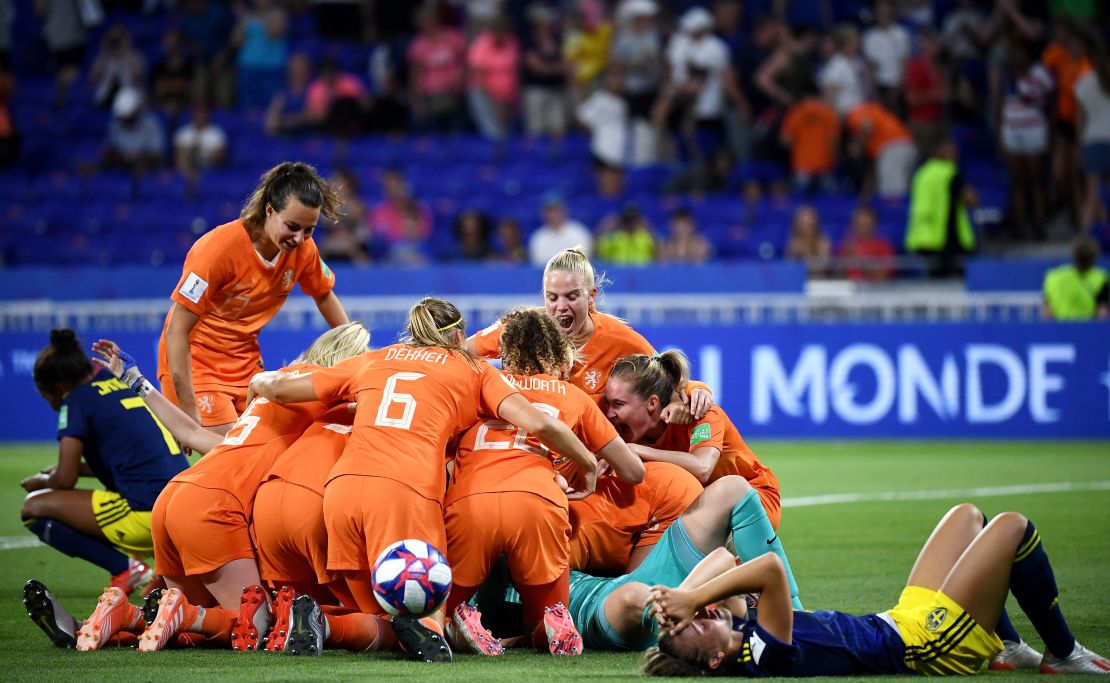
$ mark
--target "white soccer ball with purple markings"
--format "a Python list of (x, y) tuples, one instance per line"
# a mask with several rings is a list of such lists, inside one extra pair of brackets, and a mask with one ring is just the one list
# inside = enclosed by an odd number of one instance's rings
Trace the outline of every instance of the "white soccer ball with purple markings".
[(432, 545), (420, 540), (408, 539), (392, 543), (379, 556), (373, 568), (373, 589), (376, 599), (385, 610), (394, 615), (406, 614), (421, 617), (434, 612), (447, 598), (452, 585), (451, 569), (442, 553)]

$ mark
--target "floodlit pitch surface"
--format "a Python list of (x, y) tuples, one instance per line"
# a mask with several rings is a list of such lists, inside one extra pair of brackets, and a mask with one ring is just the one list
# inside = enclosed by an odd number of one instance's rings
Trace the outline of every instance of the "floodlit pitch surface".
[[(825, 443), (811, 442), (756, 442), (752, 447), (779, 477), (786, 506), (780, 531), (807, 606), (863, 613), (891, 607), (922, 543), (940, 516), (953, 504), (971, 499), (989, 515), (1012, 509), (1027, 513), (1037, 524), (1056, 571), (1064, 611), (1081, 641), (1095, 651), (1110, 655), (1110, 442), (939, 442)], [(106, 578), (100, 570), (44, 547), (26, 547), (31, 536), (20, 525), (21, 478), (55, 461), (53, 444), (0, 447), (0, 602), (0, 664), (3, 680), (153, 681), (362, 680), (433, 678), (438, 681), (461, 680), (616, 679), (637, 677), (638, 655), (588, 652), (581, 658), (560, 658), (515, 651), (498, 660), (462, 655), (452, 665), (419, 665), (390, 654), (362, 655), (330, 651), (318, 659), (196, 650), (144, 654), (123, 650), (83, 653), (55, 650), (27, 618), (21, 604), (21, 587), (28, 578), (41, 579), (79, 617), (91, 611)], [(1018, 630), (1039, 649), (1039, 641), (1012, 599), (1009, 606)], [(1011, 681), (1033, 675), (997, 674)]]

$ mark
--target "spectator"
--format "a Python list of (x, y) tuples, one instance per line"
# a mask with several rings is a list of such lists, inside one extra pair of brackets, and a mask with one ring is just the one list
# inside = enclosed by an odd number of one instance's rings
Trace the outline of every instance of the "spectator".
[(0, 168), (7, 168), (13, 166), (18, 159), (21, 146), (21, 137), (11, 113), (10, 106), (11, 97), (14, 89), (14, 78), (10, 70), (4, 67), (0, 67)]
[(283, 90), (279, 91), (270, 102), (265, 118), (265, 128), (267, 133), (271, 135), (294, 133), (313, 126), (317, 123), (317, 119), (307, 106), (308, 87), (311, 81), (311, 64), (307, 55), (298, 52), (290, 58), (286, 67), (286, 82)]
[(839, 115), (845, 116), (853, 109), (867, 100), (870, 88), (866, 65), (860, 57), (859, 36), (858, 31), (853, 25), (843, 24), (838, 26), (834, 35), (835, 51), (819, 74), (818, 81), (826, 101), (832, 105)]
[(535, 2), (528, 7), (529, 40), (523, 56), (523, 104), (525, 129), (529, 136), (549, 135), (555, 141), (560, 141), (567, 131), (569, 98), (568, 81), (571, 65), (562, 56), (560, 37), (555, 26), (555, 15), (551, 7)]
[(699, 232), (693, 215), (685, 209), (678, 209), (671, 214), (670, 221), (670, 233), (667, 239), (660, 242), (657, 249), (657, 261), (664, 263), (675, 263), (698, 264), (704, 263), (710, 260), (712, 253), (712, 248), (708, 240)]
[(818, 187), (830, 192), (834, 187), (834, 173), (840, 137), (840, 123), (835, 111), (826, 103), (818, 97), (815, 88), (811, 88), (809, 94), (788, 109), (781, 125), (780, 136), (782, 144), (790, 149), (794, 187), (797, 191), (809, 192)]
[(817, 211), (812, 206), (801, 206), (795, 211), (790, 236), (786, 246), (785, 259), (805, 262), (810, 275), (819, 276), (826, 274), (831, 253), (831, 242), (822, 229)]
[(414, 121), (419, 130), (431, 130), (442, 133), (458, 131), (465, 83), (466, 43), (464, 36), (457, 30), (442, 25), (438, 12), (434, 7), (425, 6), (416, 13), (419, 32), (406, 50), (409, 69), (410, 99)]
[(566, 249), (580, 246), (588, 256), (592, 250), (593, 244), (592, 234), (585, 226), (569, 217), (565, 201), (559, 193), (549, 191), (541, 197), (543, 224), (531, 236), (528, 244), (529, 260), (533, 265), (543, 267), (552, 256)]
[(356, 175), (348, 169), (342, 168), (333, 173), (332, 184), (338, 193), (341, 201), (342, 213), (335, 221), (322, 217), (320, 222), (324, 223), (323, 238), (319, 245), (320, 257), (329, 263), (338, 262), (347, 262), (357, 265), (366, 265), (371, 261), (366, 246), (370, 233), (367, 208), (360, 196), (359, 185)]
[(908, 124), (917, 145), (919, 154), (926, 153), (935, 146), (943, 132), (945, 109), (948, 96), (939, 61), (940, 44), (934, 31), (929, 28), (922, 28), (918, 35), (918, 53), (907, 66), (905, 81), (905, 94)]
[(1080, 236), (1074, 243), (1072, 264), (1059, 266), (1050, 270), (1046, 274), (1043, 285), (1044, 302), (1042, 306), (1042, 317), (1050, 320), (1079, 321), (1096, 319), (1104, 320), (1110, 317), (1110, 298), (1108, 294), (1108, 272), (1097, 265), (1099, 260), (1099, 245), (1087, 236)]
[(905, 196), (909, 187), (909, 181), (917, 160), (917, 152), (910, 133), (895, 115), (877, 103), (867, 102), (857, 106), (850, 111), (845, 121), (845, 125), (851, 137), (851, 145), (855, 156), (866, 155), (872, 165), (872, 181), (864, 184), (868, 187), (874, 185), (879, 195), (884, 198), (897, 198)]
[(145, 109), (142, 93), (135, 88), (123, 88), (116, 94), (112, 109), (113, 117), (109, 125), (107, 143), (103, 158), (103, 166), (111, 168), (123, 168), (139, 176), (149, 170), (159, 167), (163, 162), (166, 140), (162, 125), (156, 116)]
[(0, 0), (0, 72), (7, 72), (11, 70), (12, 27), (14, 23), (15, 15), (14, 0)]
[(1002, 151), (1010, 172), (1012, 218), (1018, 229), (1018, 234), (1025, 238), (1044, 239), (1047, 219), (1045, 181), (1044, 176), (1046, 152), (1048, 148), (1048, 129), (1047, 102), (1054, 86), (1052, 76), (1040, 63), (1033, 60), (1028, 47), (1019, 40), (1013, 39), (1008, 44), (1009, 63), (1001, 70), (999, 86), (1001, 102), (999, 127)]
[(863, 36), (862, 49), (864, 54), (871, 66), (878, 99), (885, 107), (894, 112), (902, 112), (902, 104), (900, 95), (911, 45), (909, 32), (894, 21), (894, 10), (889, 0), (879, 0), (874, 4), (875, 25), (867, 30)]
[(935, 277), (950, 277), (962, 273), (961, 256), (974, 250), (976, 238), (968, 210), (977, 204), (975, 192), (965, 181), (957, 166), (958, 149), (952, 140), (944, 140), (936, 147), (931, 156), (916, 172), (913, 177), (905, 245), (907, 252), (923, 254), (934, 258), (930, 266), (930, 274)]
[(492, 228), (490, 220), (484, 213), (474, 209), (469, 209), (460, 213), (454, 222), (453, 231), (455, 238), (455, 245), (451, 260), (478, 262), (489, 260), (494, 255), (490, 242)]
[(406, 89), (401, 72), (397, 67), (404, 59), (392, 44), (383, 41), (376, 45), (371, 51), (368, 61), (368, 74), (370, 85), (369, 113), (366, 123), (367, 132), (383, 132), (389, 134), (402, 134), (407, 131), (410, 121)]
[(598, 228), (599, 236), (597, 254), (601, 260), (620, 265), (641, 266), (650, 264), (654, 260), (655, 246), (655, 238), (648, 223), (635, 204), (627, 204), (617, 217), (608, 217)]
[(876, 233), (877, 219), (874, 209), (862, 204), (854, 210), (851, 225), (837, 252), (838, 258), (844, 260), (844, 275), (849, 279), (855, 280), (878, 281), (888, 280), (893, 274), (893, 262), (895, 251), (890, 241)]
[(371, 106), (370, 97), (364, 84), (357, 76), (349, 72), (341, 71), (336, 61), (328, 57), (320, 64), (318, 76), (308, 85), (305, 96), (305, 108), (310, 120), (326, 132), (342, 137), (356, 135), (363, 131), (366, 118)]
[(194, 72), (192, 63), (185, 50), (185, 46), (181, 32), (174, 28), (169, 28), (162, 36), (162, 55), (154, 64), (151, 76), (152, 103), (167, 114), (171, 121), (175, 120), (184, 110), (190, 100)]
[(612, 72), (604, 78), (604, 86), (596, 90), (579, 105), (576, 113), (580, 123), (590, 130), (591, 136), (590, 148), (599, 194), (606, 197), (619, 196), (623, 190), (623, 170), (627, 160), (629, 124), (628, 103), (621, 97), (619, 76)]
[(1080, 77), (1075, 83), (1075, 95), (1079, 105), (1078, 116), (1082, 166), (1086, 174), (1086, 188), (1081, 219), (1082, 228), (1089, 230), (1108, 220), (1108, 207), (1100, 200), (1100, 186), (1110, 192), (1110, 55), (1105, 44), (1092, 32), (1086, 37), (1087, 52), (1093, 64), (1093, 69)]
[(401, 219), (401, 233), (390, 240), (388, 246), (388, 259), (390, 263), (409, 266), (425, 266), (433, 259), (428, 244), (428, 237), (430, 233), (430, 216), (425, 207), (410, 199), (402, 204), (399, 214)]
[(231, 67), (230, 39), (234, 24), (234, 18), (227, 3), (208, 0), (182, 0), (178, 26), (185, 38), (189, 53), (197, 67), (198, 89), (205, 99), (220, 107), (230, 107), (234, 100), (234, 71)]
[(628, 104), (628, 113), (633, 121), (650, 122), (652, 106), (658, 97), (662, 79), (662, 46), (655, 20), (657, 8), (653, 0), (628, 0), (619, 7), (618, 23), (610, 55), (609, 70), (620, 79), (620, 90)]
[(287, 57), (288, 42), (287, 33), (287, 17), (284, 8), (276, 6), (269, 0), (253, 0), (249, 9), (241, 15), (231, 38), (232, 44), (238, 48), (237, 64), (238, 102), (239, 107), (258, 108), (266, 107), (281, 88)]
[(1080, 216), (1085, 185), (1079, 158), (1079, 147), (1076, 127), (1078, 110), (1075, 86), (1080, 76), (1092, 67), (1086, 56), (1075, 25), (1070, 19), (1061, 18), (1056, 24), (1055, 39), (1042, 53), (1041, 61), (1053, 76), (1056, 87), (1056, 95), (1053, 107), (1054, 128), (1051, 141), (1052, 188), (1057, 190), (1056, 204), (1066, 207), (1078, 224)]
[(477, 36), (468, 49), (467, 62), (470, 71), (468, 93), (469, 111), (480, 133), (489, 140), (502, 140), (507, 136), (518, 98), (519, 84), (518, 74), (520, 58), (519, 46), (516, 38), (510, 33), (506, 22), (500, 18), (490, 23), (488, 28)]
[(785, 109), (812, 92), (814, 88), (814, 72), (813, 57), (817, 44), (816, 36), (811, 29), (801, 27), (791, 32), (771, 24), (765, 24), (763, 31), (778, 35), (777, 45), (767, 58), (761, 62), (755, 71), (754, 84), (765, 99), (767, 105), (773, 103), (781, 109)]
[(656, 122), (670, 121), (672, 129), (677, 132), (681, 156), (703, 166), (707, 164), (713, 150), (720, 148), (725, 138), (726, 99), (746, 111), (747, 104), (737, 85), (730, 63), (728, 49), (724, 42), (713, 34), (713, 17), (706, 9), (696, 7), (684, 13), (679, 23), (680, 31), (673, 36), (667, 47), (667, 58), (670, 69), (670, 79), (665, 87), (655, 114)]
[(107, 30), (102, 37), (100, 49), (90, 71), (89, 78), (94, 90), (93, 98), (97, 106), (107, 107), (111, 105), (117, 92), (123, 88), (142, 88), (144, 84), (145, 63), (142, 55), (133, 47), (131, 35), (123, 25), (114, 25)]
[(432, 225), (432, 215), (428, 206), (412, 197), (410, 186), (402, 172), (395, 169), (388, 169), (382, 173), (383, 199), (372, 207), (370, 214), (370, 224), (373, 238), (390, 245), (414, 239), (426, 240), (431, 235)]
[(983, 104), (987, 88), (987, 79), (982, 50), (987, 43), (982, 32), (986, 18), (977, 6), (976, 0), (957, 0), (957, 7), (945, 18), (940, 38), (940, 45), (947, 63), (946, 79), (951, 99), (953, 119), (983, 123), (983, 113), (990, 109)]
[(188, 178), (195, 180), (201, 171), (221, 166), (227, 161), (227, 137), (225, 131), (211, 121), (211, 111), (207, 103), (199, 101), (193, 105), (191, 122), (178, 129), (173, 137), (174, 155), (174, 164), (177, 171)]
[(494, 260), (508, 264), (520, 264), (527, 263), (529, 258), (529, 252), (523, 241), (520, 224), (514, 217), (504, 217), (497, 224), (497, 244), (493, 256)]
[(605, 5), (599, 0), (575, 0), (574, 5), (575, 9), (571, 13), (572, 24), (564, 36), (563, 53), (572, 66), (572, 86), (578, 91), (588, 87), (607, 67), (613, 31), (613, 26), (607, 19)]
[(55, 95), (55, 104), (60, 108), (65, 105), (69, 89), (78, 78), (85, 53), (87, 40), (86, 27), (79, 8), (79, 0), (36, 0), (35, 9), (42, 17), (43, 26), (42, 31), (43, 38), (50, 56), (51, 66), (54, 72), (56, 88)]

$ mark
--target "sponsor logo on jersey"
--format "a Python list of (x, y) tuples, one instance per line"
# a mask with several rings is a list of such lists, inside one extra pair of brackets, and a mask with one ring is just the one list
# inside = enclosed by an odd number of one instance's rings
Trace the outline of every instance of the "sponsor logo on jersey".
[(63, 405), (60, 409), (59, 413), (58, 424), (58, 429), (63, 430), (67, 428), (68, 424), (68, 406)]
[(287, 290), (292, 289), (294, 272), (293, 269), (286, 269), (283, 274), (282, 281), (282, 285), (283, 289)]
[(584, 376), (584, 382), (591, 390), (595, 389), (599, 386), (601, 379), (601, 372), (596, 369), (589, 369)]
[(179, 291), (182, 296), (194, 303), (198, 303), (208, 286), (208, 282), (194, 272), (190, 272)]
[(704, 423), (699, 425), (691, 432), (690, 445), (694, 446), (698, 444), (709, 440), (712, 436), (710, 424)]
[(943, 625), (946, 620), (948, 611), (947, 608), (941, 607), (933, 610), (926, 615), (925, 620), (925, 628), (930, 632), (935, 632)]

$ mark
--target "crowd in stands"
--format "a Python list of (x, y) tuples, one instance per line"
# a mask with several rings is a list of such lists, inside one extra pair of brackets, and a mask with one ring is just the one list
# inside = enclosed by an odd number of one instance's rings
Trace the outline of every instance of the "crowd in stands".
[[(542, 263), (557, 250), (580, 243), (601, 260), (617, 263), (700, 262), (716, 258), (785, 258), (805, 260), (813, 273), (875, 280), (892, 276), (899, 253), (920, 252), (939, 257), (938, 274), (958, 273), (958, 255), (981, 247), (984, 229), (996, 240), (1044, 241), (1053, 223), (1106, 240), (1110, 143), (1110, 18), (1106, 4), (1088, 1), (956, 0), (425, 0), (421, 3), (306, 0), (36, 0), (33, 14), (15, 0), (0, 0), (0, 163), (5, 195), (29, 198), (8, 208), (6, 218), (39, 224), (35, 203), (55, 193), (115, 202), (96, 224), (141, 223), (159, 207), (195, 218), (161, 252), (168, 259), (204, 228), (233, 218), (232, 204), (277, 153), (304, 159), (328, 169), (348, 199), (344, 219), (322, 231), (321, 247), (329, 260), (421, 264), (443, 259)], [(12, 264), (51, 259), (4, 241), (3, 258)], [(983, 205), (1002, 210), (993, 225), (972, 226), (972, 211)]]

